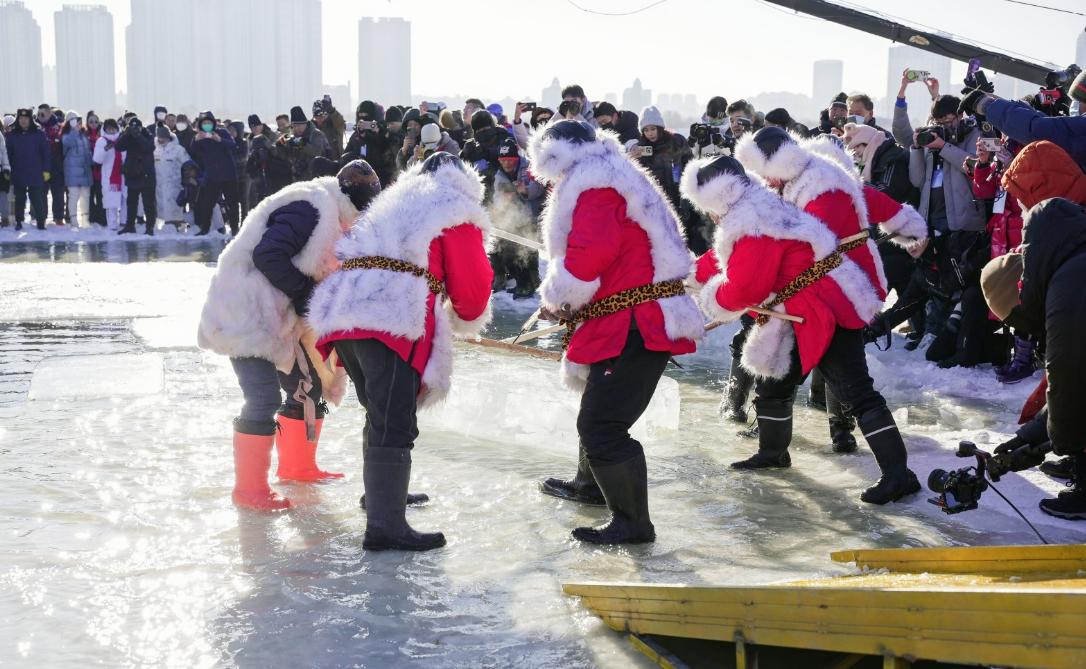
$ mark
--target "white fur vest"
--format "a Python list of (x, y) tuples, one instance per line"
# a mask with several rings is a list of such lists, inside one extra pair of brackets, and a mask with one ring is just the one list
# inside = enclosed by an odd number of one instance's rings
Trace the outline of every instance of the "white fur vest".
[[(617, 136), (607, 131), (597, 131), (597, 141), (580, 144), (546, 137), (544, 132), (533, 133), (530, 142), (530, 163), (533, 176), (554, 185), (542, 216), (542, 234), (550, 261), (540, 291), (543, 303), (554, 309), (566, 304), (576, 309), (588, 303), (599, 288), (600, 281), (583, 282), (565, 270), (564, 261), (575, 208), (582, 193), (590, 189), (612, 188), (626, 200), (626, 215), (645, 231), (650, 243), (655, 282), (686, 278), (691, 272), (693, 261), (679, 221), (666, 196), (648, 172), (627, 158)], [(693, 297), (684, 295), (657, 300), (663, 313), (666, 335), (673, 340), (700, 340), (704, 332), (704, 319)], [(588, 372), (587, 366), (574, 364), (563, 358), (563, 374), (567, 384), (574, 388), (582, 388)]]
[(264, 199), (246, 218), (238, 235), (227, 246), (221, 255), (209, 288), (198, 331), (198, 343), (201, 348), (232, 357), (256, 357), (272, 361), (280, 371), (289, 372), (295, 361), (295, 346), (304, 326), (287, 295), (276, 289), (254, 265), (253, 252), (265, 233), (270, 213), (292, 202), (303, 201), (310, 203), (318, 212), (318, 223), (306, 245), (291, 261), (301, 272), (319, 282), (334, 268), (332, 250), (344, 229), (358, 214), (348, 198), (342, 194), (336, 177), (326, 177), (294, 184)]
[[(396, 182), (377, 197), (346, 236), (335, 245), (338, 260), (368, 256), (379, 256), (406, 261), (428, 269), (430, 243), (449, 228), (468, 223), (480, 229), (485, 239), (489, 235), (491, 224), (482, 204), (483, 188), (478, 175), (469, 167), (445, 165), (433, 173), (422, 173), (420, 163), (401, 175)], [(379, 269), (338, 270), (318, 286), (311, 299), (307, 318), (319, 338), (337, 332), (358, 329), (378, 331), (413, 340), (424, 338), (430, 289), (424, 278), (405, 273)], [(451, 385), (453, 336), (476, 337), (490, 321), (490, 307), (475, 321), (463, 321), (457, 316), (450, 303), (438, 301), (435, 313), (435, 329), (431, 355), (423, 373), (420, 406), (426, 406), (444, 398)]]

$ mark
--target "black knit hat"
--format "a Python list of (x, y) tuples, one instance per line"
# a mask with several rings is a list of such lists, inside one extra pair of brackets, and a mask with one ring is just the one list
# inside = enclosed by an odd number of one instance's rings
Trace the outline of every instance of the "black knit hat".
[(787, 110), (783, 108), (776, 108), (765, 114), (765, 122), (775, 125), (788, 128), (794, 123)]
[(511, 137), (508, 137), (500, 144), (498, 156), (499, 159), (506, 158), (519, 158), (519, 148), (515, 139)]
[(403, 113), (397, 106), (392, 106), (385, 112), (384, 119), (386, 123), (393, 123), (402, 122), (403, 118)]
[(315, 156), (311, 163), (311, 171), (314, 177), (336, 176), (339, 171), (338, 164), (325, 156)]
[(485, 110), (478, 110), (473, 113), (470, 121), (471, 129), (476, 132), (483, 129), (495, 126), (495, 122), (493, 117), (490, 112)]
[(839, 105), (843, 106), (847, 106), (848, 97), (846, 93), (840, 92), (831, 100), (830, 107)]
[(301, 124), (308, 123), (308, 120), (304, 113), (304, 110), (299, 106), (293, 106), (290, 111), (290, 122), (293, 124)]
[(250, 128), (257, 125), (264, 125), (257, 114), (252, 114), (248, 116), (247, 122)]
[(418, 108), (411, 108), (406, 111), (403, 115), (402, 121), (404, 125), (412, 121), (420, 124), (420, 113)]
[(211, 123), (216, 123), (216, 119), (213, 113), (209, 110), (201, 111), (196, 120), (198, 126), (201, 121), (206, 120), (213, 122)]
[(356, 118), (362, 117), (366, 120), (381, 120), (376, 118), (377, 111), (376, 108), (376, 104), (370, 100), (364, 100), (356, 107)]

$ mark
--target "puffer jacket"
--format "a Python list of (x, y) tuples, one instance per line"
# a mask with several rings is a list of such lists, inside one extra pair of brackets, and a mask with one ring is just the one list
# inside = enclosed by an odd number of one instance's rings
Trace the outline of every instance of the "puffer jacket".
[(1041, 141), (1030, 144), (1020, 151), (1004, 172), (1002, 179), (1003, 186), (1012, 197), (1023, 202), (1029, 208), (1048, 198), (1061, 197), (1080, 203), (1086, 203), (1086, 175), (1066, 150), (1051, 141)]
[(86, 134), (81, 131), (70, 130), (62, 136), (64, 180), (67, 187), (90, 187), (93, 182), (93, 175), (92, 146)]
[(1086, 347), (1082, 346), (1082, 333), (1086, 331), (1086, 291), (1081, 290), (1086, 278), (1086, 212), (1080, 204), (1058, 198), (1045, 201), (1027, 212), (1020, 305), (1016, 308), (1027, 323), (1035, 324), (1045, 344), (1045, 365), (1047, 380), (1048, 432), (1055, 452), (1061, 455), (1082, 454), (1086, 443), (1082, 429), (1082, 416), (1086, 415)]

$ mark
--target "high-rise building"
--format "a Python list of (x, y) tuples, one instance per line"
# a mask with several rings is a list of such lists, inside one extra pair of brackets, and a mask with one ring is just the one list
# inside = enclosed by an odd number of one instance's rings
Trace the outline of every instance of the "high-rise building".
[(562, 87), (557, 77), (554, 77), (550, 85), (542, 89), (540, 99), (538, 104), (556, 111), (561, 101), (561, 93)]
[[(900, 44), (891, 46), (888, 53), (887, 96), (883, 109), (877, 111), (884, 120), (892, 117), (894, 105), (904, 70), (911, 69), (927, 71), (940, 82), (943, 92), (957, 92), (961, 88), (950, 81), (951, 61), (948, 57), (942, 56), (907, 45)], [(915, 127), (924, 123), (929, 115), (932, 101), (927, 88), (921, 81), (909, 86), (906, 97), (910, 117)]]
[(0, 108), (7, 112), (18, 108), (33, 107), (44, 101), (41, 38), (41, 28), (23, 2), (15, 0), (0, 0)]
[(1076, 43), (1076, 58), (1075, 63), (1086, 70), (1086, 29), (1085, 31), (1080, 32)]
[(63, 108), (78, 110), (81, 114), (90, 109), (108, 109), (114, 107), (116, 94), (114, 67), (113, 17), (105, 7), (100, 5), (67, 5), (54, 13), (56, 58), (57, 104)]
[(394, 104), (407, 104), (411, 102), (411, 23), (403, 18), (364, 18), (359, 21), (359, 37), (358, 52), (359, 62), (358, 93), (361, 100), (369, 99), (387, 107)]
[(190, 114), (208, 108), (220, 117), (245, 118), (247, 114), (272, 115), (299, 104), (308, 114), (313, 101), (321, 96), (322, 65), (321, 50), (321, 0), (231, 0), (228, 4), (211, 0), (188, 0), (182, 3), (153, 0), (131, 0), (132, 23), (126, 28), (127, 97), (129, 109), (148, 116), (158, 104)]
[(831, 100), (838, 94), (843, 91), (843, 60), (818, 60), (813, 63), (813, 78), (812, 97), (815, 104), (821, 108), (828, 107)]
[(651, 104), (652, 97), (652, 93), (651, 89), (644, 89), (639, 78), (636, 78), (631, 87), (624, 90), (622, 96), (622, 109), (633, 111), (640, 114), (643, 109)]

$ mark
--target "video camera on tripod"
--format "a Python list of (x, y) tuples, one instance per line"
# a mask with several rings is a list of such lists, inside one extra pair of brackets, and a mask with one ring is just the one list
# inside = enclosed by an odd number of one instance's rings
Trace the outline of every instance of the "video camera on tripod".
[(956, 456), (962, 458), (975, 457), (977, 464), (948, 472), (938, 468), (931, 472), (928, 479), (928, 488), (939, 495), (928, 500), (949, 515), (978, 508), (979, 498), (990, 486), (989, 481), (998, 482), (1006, 473), (1022, 471), (1038, 466), (1052, 450), (1051, 441), (1040, 444), (1026, 444), (1008, 452), (993, 454), (980, 449), (972, 441), (960, 441)]

